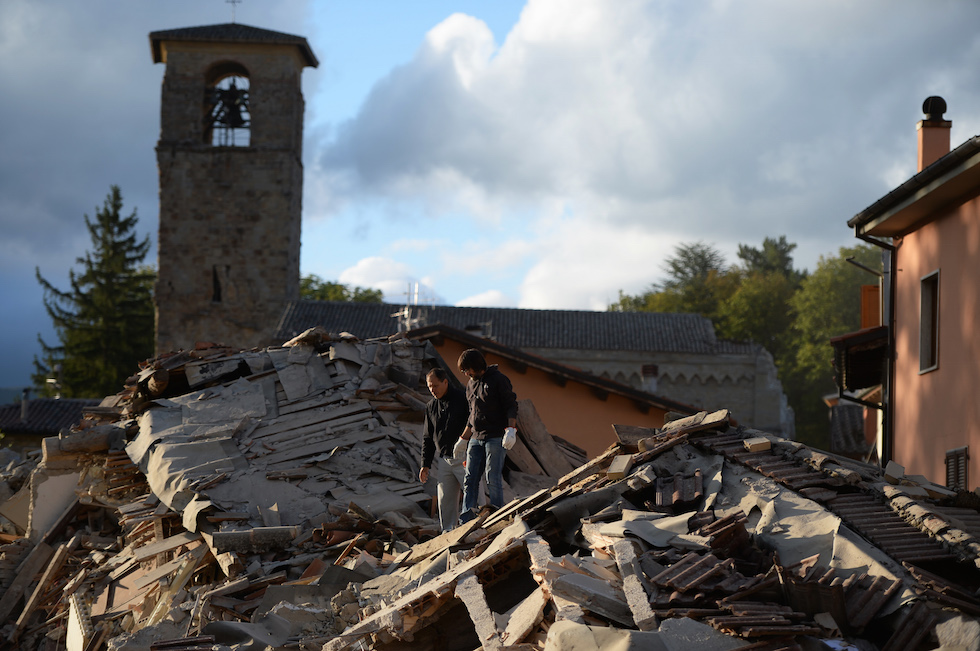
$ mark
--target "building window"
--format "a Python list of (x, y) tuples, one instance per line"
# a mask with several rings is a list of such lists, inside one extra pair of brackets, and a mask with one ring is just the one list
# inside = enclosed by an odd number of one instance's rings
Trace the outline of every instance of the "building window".
[(920, 327), (919, 350), (920, 374), (938, 368), (939, 342), (939, 271), (937, 270), (923, 277), (920, 282)]
[(967, 475), (969, 455), (968, 454), (968, 446), (946, 451), (946, 487), (955, 490), (968, 490), (968, 475)]

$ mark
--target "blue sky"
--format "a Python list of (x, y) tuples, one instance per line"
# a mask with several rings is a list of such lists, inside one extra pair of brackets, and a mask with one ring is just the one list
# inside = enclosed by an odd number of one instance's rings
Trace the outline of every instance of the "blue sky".
[[(783, 235), (796, 244), (796, 266), (812, 269), (820, 257), (855, 243), (845, 221), (915, 172), (915, 128), (924, 98), (938, 93), (948, 101), (953, 146), (980, 132), (980, 3), (963, 0), (794, 0), (529, 0), (383, 1), (245, 0), (235, 8), (236, 22), (306, 36), (321, 65), (303, 72), (305, 114), (302, 272), (382, 290), (391, 302), (402, 302), (410, 283), (421, 283), (423, 301), (451, 304), (602, 310), (623, 290), (637, 294), (662, 276), (661, 261), (681, 242), (705, 241), (735, 262), (736, 247)], [(137, 208), (141, 231), (155, 241), (158, 196), (155, 156), (163, 65), (152, 63), (147, 34), (153, 30), (231, 22), (232, 5), (220, 0), (4, 0), (0, 5), (0, 301), (0, 387), (27, 384), (39, 334), (54, 341), (34, 272), (64, 288), (75, 259), (90, 247), (82, 216), (95, 213), (113, 183), (121, 186), (127, 211)]]

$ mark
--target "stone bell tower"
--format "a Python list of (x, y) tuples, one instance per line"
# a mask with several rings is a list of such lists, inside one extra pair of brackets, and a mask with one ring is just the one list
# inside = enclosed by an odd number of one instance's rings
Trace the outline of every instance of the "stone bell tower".
[(317, 59), (304, 38), (234, 23), (159, 31), (150, 34), (153, 62), (167, 65), (162, 86), (160, 137), (156, 148), (159, 176), (158, 278), (155, 293), (157, 353), (192, 348), (199, 340), (244, 348), (269, 345), (285, 302), (298, 300), (302, 185), (303, 181), (302, 148), (304, 102), (301, 90), (301, 73), (306, 66), (317, 67)]

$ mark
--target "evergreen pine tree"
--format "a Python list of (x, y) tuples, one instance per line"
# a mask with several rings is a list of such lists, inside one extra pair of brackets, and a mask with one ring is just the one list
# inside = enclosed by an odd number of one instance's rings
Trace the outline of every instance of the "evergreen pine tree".
[[(156, 272), (142, 265), (150, 246), (149, 236), (139, 243), (135, 235), (136, 211), (124, 218), (120, 214), (123, 204), (119, 186), (112, 186), (102, 208), (96, 212), (94, 221), (84, 215), (93, 248), (75, 261), (82, 266), (80, 273), (69, 270), (69, 291), (61, 291), (41, 276), (37, 267), (36, 276), (44, 291), (44, 305), (52, 320), (60, 345), (50, 346), (38, 335), (42, 350), (42, 360), (35, 356), (34, 384), (42, 394), (51, 395), (57, 391), (65, 397), (102, 397), (120, 392), (126, 379), (136, 371), (140, 362), (152, 356), (154, 348), (154, 311), (151, 294)], [(53, 376), (59, 384), (54, 388), (46, 380)]]

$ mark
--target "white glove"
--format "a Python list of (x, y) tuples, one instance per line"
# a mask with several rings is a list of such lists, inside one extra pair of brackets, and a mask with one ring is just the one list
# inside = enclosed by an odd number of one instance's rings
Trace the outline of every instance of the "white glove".
[(454, 446), (453, 450), (453, 454), (455, 458), (459, 458), (463, 457), (468, 446), (468, 440), (461, 438), (459, 438)]
[(507, 427), (504, 432), (504, 435), (502, 441), (502, 446), (505, 450), (509, 450), (515, 445), (517, 432), (516, 428), (512, 427)]

